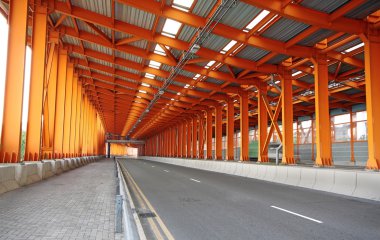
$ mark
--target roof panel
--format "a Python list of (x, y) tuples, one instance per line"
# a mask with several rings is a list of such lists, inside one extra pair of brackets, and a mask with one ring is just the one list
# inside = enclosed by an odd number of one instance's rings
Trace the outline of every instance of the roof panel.
[(229, 39), (223, 38), (225, 37), (218, 36), (214, 34), (210, 34), (206, 41), (203, 43), (202, 47), (208, 48), (218, 52), (222, 50), (231, 40)]
[(220, 22), (222, 23), (238, 29), (242, 29), (249, 24), (252, 19), (261, 11), (261, 9), (254, 7), (256, 6), (249, 5), (239, 0), (235, 7), (231, 8), (228, 13), (224, 16)]
[(187, 26), (189, 25), (184, 25), (184, 26), (181, 31), (179, 35), (178, 34), (178, 39), (182, 40), (183, 41), (190, 42), (190, 41), (193, 37), (194, 35), (197, 31), (197, 29), (193, 27)]
[(193, 9), (192, 13), (193, 13), (199, 16), (206, 17), (210, 12), (214, 6), (217, 2), (217, 0), (198, 0)]
[(380, 9), (380, 1), (378, 0), (368, 0), (363, 4), (359, 6), (360, 7), (354, 9), (345, 15), (347, 17), (358, 19), (362, 19), (376, 11)]
[(209, 77), (210, 78), (206, 78), (205, 82), (215, 83), (216, 84), (221, 85), (225, 82), (224, 81)]
[(91, 1), (79, 0), (71, 0), (72, 5), (87, 9), (93, 12), (95, 12), (106, 16), (111, 17), (111, 15), (112, 1), (108, 0), (95, 0)]
[(350, 1), (348, 0), (308, 0), (306, 1), (302, 1), (300, 4), (303, 6), (310, 8), (327, 13), (331, 13), (342, 6), (348, 2)]
[(83, 41), (83, 44), (85, 48), (89, 49), (103, 53), (110, 55), (112, 55), (113, 50), (111, 48), (105, 47), (104, 46), (92, 43), (89, 43), (85, 41)]
[(289, 19), (285, 18), (282, 18), (276, 22), (261, 35), (264, 37), (281, 41), (286, 42), (306, 29), (311, 26), (306, 24)]
[(151, 30), (155, 19), (155, 15), (127, 5), (119, 3), (118, 1), (115, 1), (115, 17), (116, 19), (136, 26)]
[(80, 41), (76, 38), (71, 37), (66, 35), (63, 35), (61, 38), (64, 43), (69, 43), (67, 44), (75, 45), (79, 46), (80, 45)]
[(115, 51), (115, 57), (117, 57), (131, 61), (139, 63), (142, 63), (143, 59), (140, 57), (133, 55), (123, 52), (119, 51)]
[(336, 32), (331, 30), (325, 29), (320, 29), (297, 43), (304, 46), (313, 46), (317, 43), (326, 38), (336, 33)]
[(361, 40), (359, 37), (358, 39), (356, 39), (348, 43), (343, 45), (343, 46), (336, 48), (335, 51), (341, 52), (352, 47), (357, 45), (363, 42)]
[(290, 56), (282, 54), (279, 54), (269, 60), (267, 63), (270, 64), (278, 64), (285, 60), (286, 59), (290, 57)]
[(247, 46), (237, 54), (236, 57), (238, 57), (255, 61), (257, 61), (269, 53), (269, 51), (268, 51), (254, 47), (251, 46)]

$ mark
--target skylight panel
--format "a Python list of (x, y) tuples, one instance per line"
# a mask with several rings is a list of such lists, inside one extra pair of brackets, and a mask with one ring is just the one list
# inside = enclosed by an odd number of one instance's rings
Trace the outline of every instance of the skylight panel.
[(144, 94), (148, 93), (144, 90), (137, 90), (141, 93), (146, 93)]
[(347, 53), (351, 52), (359, 48), (364, 46), (364, 43), (360, 43), (360, 44), (354, 46), (350, 48), (345, 50), (344, 52)]
[(161, 55), (166, 56), (166, 54), (164, 50), (163, 50), (159, 44), (156, 44), (154, 51), (154, 53)]
[(215, 62), (213, 59), (212, 61), (208, 62), (208, 63), (205, 67), (206, 69), (212, 66)]
[(230, 41), (220, 52), (220, 53), (224, 54), (230, 50), (237, 42), (234, 40)]
[(292, 76), (295, 76), (302, 73), (301, 71), (297, 71), (297, 72), (292, 73)]
[(200, 76), (200, 74), (196, 74), (193, 78), (195, 80), (199, 78)]
[(190, 86), (191, 85), (187, 84), (183, 87), (185, 88), (189, 88)]
[(141, 85), (146, 87), (150, 87), (150, 84), (144, 83), (141, 84)]
[(260, 29), (259, 27), (258, 32), (259, 32), (263, 29), (275, 19), (278, 15), (273, 16), (269, 21), (267, 21)]
[(254, 28), (257, 24), (267, 16), (270, 12), (266, 10), (263, 10), (260, 14), (255, 17), (246, 27), (246, 30), (250, 30)]
[(169, 19), (166, 19), (162, 32), (162, 36), (163, 35), (170, 37), (175, 37), (179, 30), (182, 24), (181, 23), (174, 20), (167, 18)]
[(156, 68), (154, 69), (159, 69), (161, 65), (162, 64), (153, 60), (150, 60), (149, 65), (149, 67)]
[(145, 76), (147, 78), (154, 79), (155, 77), (155, 75), (148, 73), (146, 73)]
[(178, 5), (179, 6), (185, 7), (186, 8), (190, 8), (192, 5), (194, 1), (195, 0), (174, 0), (173, 3), (174, 4)]

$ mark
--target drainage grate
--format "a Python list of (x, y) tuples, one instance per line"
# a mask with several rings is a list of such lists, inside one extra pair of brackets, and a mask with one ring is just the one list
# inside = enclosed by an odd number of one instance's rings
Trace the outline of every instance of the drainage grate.
[(138, 213), (139, 217), (144, 218), (151, 218), (156, 217), (156, 214), (147, 209), (137, 209), (136, 212)]

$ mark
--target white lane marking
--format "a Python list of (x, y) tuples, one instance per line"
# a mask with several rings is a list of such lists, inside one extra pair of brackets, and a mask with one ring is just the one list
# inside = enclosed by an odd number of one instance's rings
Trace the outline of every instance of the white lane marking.
[(156, 167), (152, 165), (151, 167)]
[(169, 170), (162, 170), (165, 172), (169, 172)]
[(271, 207), (285, 212), (301, 217), (305, 219), (319, 223), (323, 223), (322, 221), (315, 219), (299, 214), (285, 209), (275, 206), (271, 206)]
[(200, 183), (202, 181), (198, 180), (195, 180), (197, 179), (190, 178), (191, 181), (192, 179), (192, 181)]

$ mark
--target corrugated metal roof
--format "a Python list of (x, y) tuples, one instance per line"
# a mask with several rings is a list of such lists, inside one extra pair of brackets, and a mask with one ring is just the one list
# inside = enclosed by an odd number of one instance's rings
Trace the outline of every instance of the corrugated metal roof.
[(253, 6), (245, 3), (241, 1), (238, 1), (235, 7), (231, 8), (228, 12), (229, 13), (225, 15), (220, 22), (222, 23), (238, 29), (242, 29), (249, 24), (254, 17), (262, 10)]
[(140, 57), (133, 55), (123, 52), (119, 51), (115, 51), (115, 57), (123, 58), (124, 59), (135, 62), (140, 63), (142, 63), (143, 59)]
[(185, 84), (181, 82), (173, 81), (172, 84), (178, 86), (182, 87), (186, 85)]
[(140, 72), (134, 69), (128, 68), (123, 66), (117, 65), (115, 65), (115, 68), (121, 70), (131, 73), (133, 73), (139, 75), (140, 73)]
[(341, 52), (352, 47), (357, 45), (363, 42), (361, 40), (359, 37), (358, 39), (356, 39), (346, 44), (342, 45), (342, 46), (335, 49), (335, 51)]
[(309, 83), (314, 83), (314, 75), (310, 74), (309, 74), (307, 75), (306, 75), (300, 78), (298, 78), (298, 80)]
[(105, 47), (101, 45), (96, 44), (83, 41), (83, 44), (85, 48), (94, 50), (95, 51), (101, 52), (109, 55), (112, 55), (112, 51), (113, 51), (111, 48)]
[(348, 2), (350, 1), (348, 0), (309, 0), (305, 1), (302, 1), (300, 4), (303, 6), (327, 13), (331, 13), (342, 6)]
[(362, 53), (360, 53), (354, 56), (354, 58), (364, 61), (365, 60), (365, 56), (363, 51)]
[(72, 58), (85, 59), (85, 56), (82, 55), (74, 52), (72, 52), (68, 55)]
[(124, 77), (120, 76), (119, 76), (116, 78), (123, 80), (127, 82), (138, 83), (138, 81)]
[(206, 17), (210, 12), (214, 6), (217, 2), (217, 0), (198, 0), (196, 4), (193, 9), (192, 13), (193, 13), (199, 16)]
[(328, 41), (328, 46), (334, 45), (336, 43), (341, 41), (350, 36), (351, 35), (347, 33), (345, 34), (344, 34), (341, 36), (329, 42)]
[(247, 46), (237, 54), (236, 57), (238, 57), (255, 61), (257, 61), (269, 53), (271, 52), (265, 50), (250, 46)]
[(341, 66), (339, 73), (340, 74), (341, 74), (348, 71), (353, 69), (357, 67), (344, 63), (342, 63)]
[(282, 18), (276, 22), (261, 35), (264, 37), (281, 41), (286, 42), (306, 29), (311, 26), (306, 24), (289, 19), (285, 18)]
[(93, 12), (94, 12), (111, 17), (111, 15), (112, 1), (108, 0), (97, 0), (93, 1), (75, 0), (71, 0), (72, 5), (87, 9)]
[(109, 67), (113, 68), (113, 64), (109, 62), (101, 60), (94, 58), (88, 57), (88, 59), (92, 62), (93, 62)]
[(210, 90), (202, 88), (196, 87), (194, 90), (202, 92), (209, 93), (213, 91), (211, 90)]
[(146, 49), (148, 44), (148, 41), (146, 40), (138, 40), (140, 41), (137, 41), (127, 44), (141, 49)]
[(183, 41), (190, 42), (190, 41), (193, 37), (194, 35), (197, 31), (197, 29), (193, 27), (186, 25), (185, 24), (181, 31), (179, 35), (178, 34), (178, 39), (182, 40)]
[(155, 15), (141, 10), (136, 8), (131, 7), (120, 3), (116, 1), (115, 4), (115, 18), (118, 20), (129, 23), (136, 26), (151, 30), (155, 19)]
[(214, 34), (210, 34), (206, 41), (203, 43), (202, 47), (208, 48), (218, 52), (222, 50), (231, 40), (229, 39), (223, 38), (225, 37), (218, 36)]
[(79, 46), (80, 45), (80, 41), (78, 39), (65, 35), (64, 34), (61, 38), (64, 43), (69, 43), (67, 44), (75, 45)]
[(333, 64), (328, 66), (328, 71), (331, 73), (335, 73), (338, 66), (338, 63)]
[(113, 77), (114, 75), (107, 72), (102, 71), (94, 69), (91, 69), (91, 72), (93, 72), (101, 74), (109, 77)]
[(179, 74), (186, 77), (191, 78), (193, 78), (196, 74), (197, 73), (190, 72), (183, 70), (181, 70)]
[(335, 31), (326, 29), (320, 29), (297, 43), (304, 46), (309, 46), (311, 47), (322, 40), (336, 33)]
[(206, 78), (205, 81), (206, 82), (214, 83), (220, 85), (221, 85), (225, 82), (224, 81), (209, 77), (210, 78)]
[(133, 37), (133, 35), (122, 32), (117, 32), (116, 30), (115, 35), (115, 39), (116, 41), (119, 40), (127, 38), (129, 38)]
[(362, 19), (366, 17), (368, 15), (380, 9), (380, 1), (378, 0), (366, 0), (368, 1), (348, 13), (344, 16), (357, 19)]
[(290, 56), (282, 54), (279, 54), (269, 60), (267, 63), (270, 64), (278, 64), (285, 60), (286, 59), (290, 57)]

